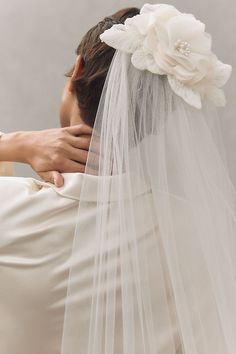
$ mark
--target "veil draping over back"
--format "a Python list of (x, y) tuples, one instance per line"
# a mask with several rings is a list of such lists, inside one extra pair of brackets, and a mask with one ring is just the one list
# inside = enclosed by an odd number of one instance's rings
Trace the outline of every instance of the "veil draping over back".
[[(131, 54), (117, 49), (109, 70), (97, 114), (86, 170), (96, 182), (96, 198), (93, 203), (94, 223), (88, 226), (86, 220), (88, 205), (86, 198), (89, 186), (85, 177), (81, 191), (77, 224), (71, 256), (61, 354), (77, 354), (82, 346), (84, 354), (236, 354), (236, 194), (229, 177), (221, 134), (220, 121), (215, 105), (203, 99), (201, 109), (194, 108), (173, 91), (165, 75), (157, 75), (147, 70), (139, 70), (131, 63)], [(83, 233), (85, 227), (91, 227), (91, 243), (86, 248)]]

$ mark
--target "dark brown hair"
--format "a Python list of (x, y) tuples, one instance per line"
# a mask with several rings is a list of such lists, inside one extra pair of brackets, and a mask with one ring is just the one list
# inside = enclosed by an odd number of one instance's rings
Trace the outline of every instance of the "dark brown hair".
[(78, 79), (74, 81), (74, 85), (77, 97), (81, 117), (83, 121), (92, 127), (94, 123), (102, 91), (105, 81), (115, 50), (101, 41), (99, 36), (107, 29), (111, 27), (115, 24), (124, 23), (126, 19), (139, 14), (140, 10), (137, 8), (127, 8), (117, 12), (111, 16), (105, 18), (92, 28), (86, 33), (76, 51), (76, 55), (81, 55), (84, 67), (81, 75)]

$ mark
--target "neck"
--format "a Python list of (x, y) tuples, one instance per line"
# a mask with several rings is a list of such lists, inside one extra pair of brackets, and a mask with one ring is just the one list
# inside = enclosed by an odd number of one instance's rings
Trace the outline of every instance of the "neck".
[(71, 116), (70, 122), (70, 126), (81, 124), (84, 124), (84, 122), (80, 116), (73, 116), (72, 118)]
[(77, 102), (72, 106), (70, 114), (70, 124), (71, 126), (80, 124), (84, 123), (81, 117)]

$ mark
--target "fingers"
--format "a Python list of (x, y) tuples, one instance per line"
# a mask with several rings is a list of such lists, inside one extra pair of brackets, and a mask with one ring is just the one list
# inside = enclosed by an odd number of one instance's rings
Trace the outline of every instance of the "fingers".
[(63, 166), (61, 172), (72, 173), (84, 173), (85, 171), (85, 165), (71, 160), (65, 160), (65, 163), (64, 161)]
[(76, 125), (65, 128), (63, 129), (72, 135), (75, 136), (87, 135), (91, 135), (93, 130), (91, 127), (85, 124), (78, 124), (80, 125)]
[(88, 156), (88, 151), (76, 148), (70, 146), (67, 150), (68, 159), (76, 162), (82, 164), (86, 164)]
[(86, 150), (88, 151), (90, 146), (91, 138), (91, 136), (89, 135), (85, 135), (77, 137), (70, 135), (68, 137), (68, 143), (75, 148), (80, 149)]
[(53, 184), (55, 184), (55, 186), (59, 188), (63, 186), (64, 184), (64, 179), (62, 175), (59, 172), (55, 171), (50, 171), (48, 172), (38, 172), (38, 174), (45, 182), (49, 182)]

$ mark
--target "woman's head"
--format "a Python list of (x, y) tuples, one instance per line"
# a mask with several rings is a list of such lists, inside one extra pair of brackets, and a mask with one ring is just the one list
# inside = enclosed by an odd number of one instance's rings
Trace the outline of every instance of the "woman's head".
[(137, 15), (139, 12), (139, 8), (127, 8), (117, 12), (111, 16), (105, 18), (92, 28), (86, 33), (76, 51), (77, 57), (76, 62), (73, 68), (67, 75), (69, 78), (66, 84), (63, 94), (61, 108), (61, 120), (62, 126), (78, 123), (82, 121), (93, 127), (98, 106), (104, 84), (115, 50), (104, 43), (100, 39), (100, 35), (115, 24), (124, 23), (126, 19)]

